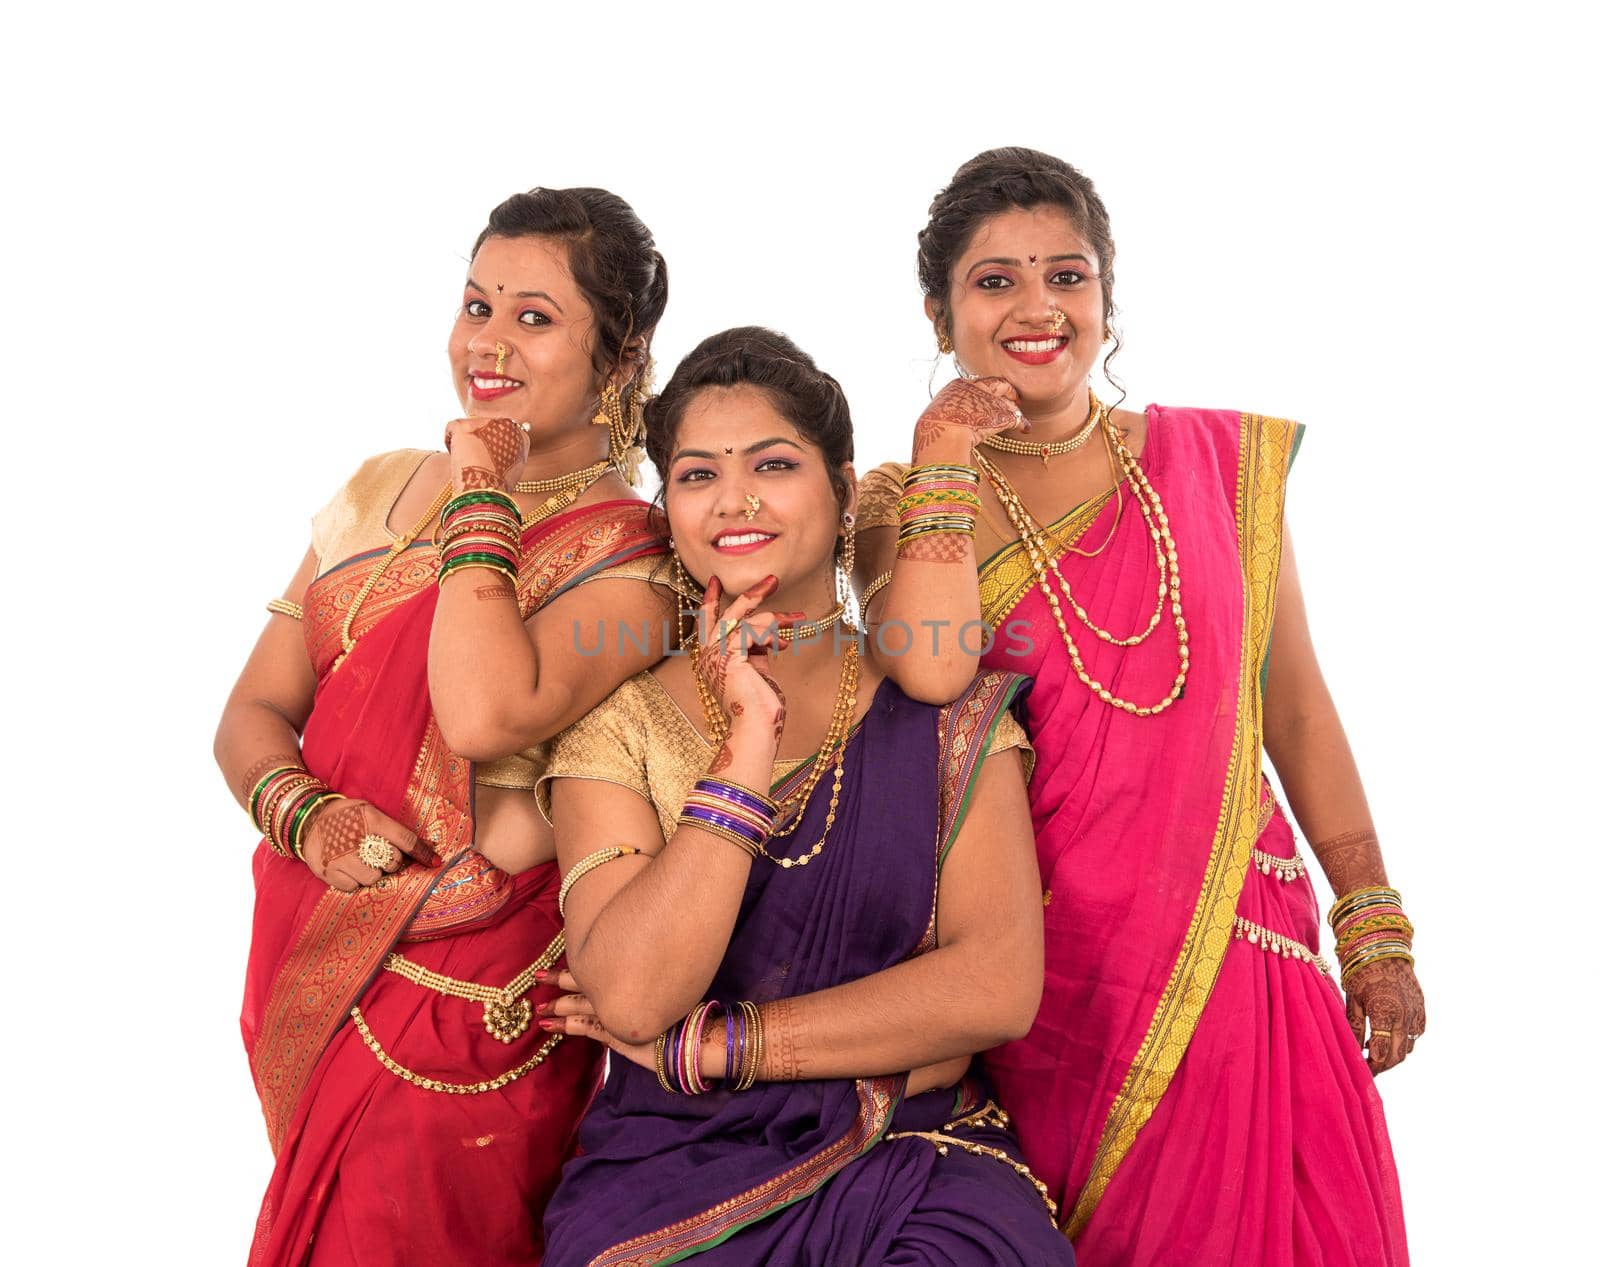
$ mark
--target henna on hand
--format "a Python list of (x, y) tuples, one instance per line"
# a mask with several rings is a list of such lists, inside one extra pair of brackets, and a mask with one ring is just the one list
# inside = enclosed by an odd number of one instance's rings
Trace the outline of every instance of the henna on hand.
[(297, 751), (290, 753), (276, 753), (267, 755), (252, 764), (242, 775), (239, 787), (241, 800), (248, 802), (258, 782), (270, 771), (287, 767), (300, 767), (303, 763), (302, 754)]
[(462, 468), (456, 473), (455, 482), (457, 489), (464, 492), (482, 490), (504, 491), (504, 481), (495, 470), (482, 466), (470, 465)]
[(1020, 412), (1015, 404), (980, 385), (980, 381), (957, 379), (942, 389), (919, 418), (913, 437), (913, 458), (938, 441), (954, 428), (964, 428), (972, 433), (971, 439), (974, 444), (986, 436), (1008, 430), (1018, 425)]
[(321, 864), (324, 871), (335, 861), (358, 850), (362, 839), (366, 834), (364, 808), (361, 803), (336, 804), (316, 816), (308, 830), (316, 834), (320, 844)]
[(708, 768), (708, 774), (718, 774), (730, 767), (735, 759), (735, 755), (730, 740), (721, 745)]
[(764, 1041), (757, 1078), (764, 1081), (791, 1082), (805, 1079), (798, 1053), (802, 1036), (797, 1007), (791, 999), (780, 999), (761, 1005), (761, 1016)]
[(497, 583), (474, 588), (473, 592), (480, 601), (496, 600), (506, 598), (516, 600), (518, 596), (515, 589), (505, 583)]
[[(511, 482), (509, 475), (526, 460), (527, 434), (519, 424), (508, 418), (493, 418), (485, 420), (466, 420), (460, 431), (460, 438), (471, 438), (483, 445), (488, 461), (487, 466), (468, 457), (467, 463), (454, 471), (454, 479), (458, 490), (489, 489), (506, 492)], [(458, 438), (455, 430), (447, 430), (447, 445), (454, 454), (453, 441)]]
[(939, 563), (965, 563), (971, 556), (969, 546), (970, 539), (962, 533), (927, 533), (897, 544), (896, 556), (897, 560)]
[(1376, 833), (1367, 828), (1350, 831), (1319, 842), (1312, 842), (1312, 847), (1335, 894), (1342, 895), (1358, 888), (1388, 884)]
[[(1380, 1073), (1403, 1061), (1409, 1052), (1412, 1037), (1422, 1035), (1426, 1026), (1425, 1001), (1411, 965), (1402, 960), (1386, 960), (1367, 966), (1352, 979), (1347, 989), (1351, 1013), (1363, 1013), (1372, 1033), (1366, 1045), (1368, 1062), (1374, 1074)], [(1357, 1027), (1358, 1043), (1365, 1037)]]

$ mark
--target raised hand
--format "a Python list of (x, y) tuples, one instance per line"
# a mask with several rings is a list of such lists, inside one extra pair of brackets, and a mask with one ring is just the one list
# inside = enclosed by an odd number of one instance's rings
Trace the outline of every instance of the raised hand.
[(1021, 411), (1017, 390), (1004, 378), (991, 377), (975, 379), (955, 379), (938, 393), (920, 416), (913, 437), (913, 463), (921, 463), (937, 458), (941, 460), (965, 460), (959, 450), (970, 456), (971, 448), (987, 437), (1014, 429), (1025, 432), (1029, 426)]
[(767, 657), (772, 648), (783, 649), (789, 642), (779, 631), (781, 624), (791, 624), (804, 614), (757, 612), (757, 607), (777, 588), (777, 578), (770, 575), (733, 600), (719, 616), (718, 608), (723, 594), (720, 579), (714, 576), (709, 580), (699, 615), (701, 635), (695, 655), (695, 670), (727, 717), (732, 731), (769, 737), (774, 755), (783, 729), (786, 707), (782, 692), (771, 676)]
[(451, 457), (452, 479), (457, 491), (489, 489), (502, 492), (510, 492), (520, 476), (528, 458), (530, 440), (527, 425), (508, 418), (484, 418), (468, 417), (455, 419), (445, 429), (445, 446)]
[[(439, 865), (433, 849), (408, 829), (363, 800), (341, 799), (330, 802), (315, 815), (306, 831), (303, 852), (306, 863), (313, 873), (332, 887), (347, 893), (375, 884), (384, 872), (393, 873), (409, 860), (431, 867)], [(385, 865), (380, 869), (361, 859), (363, 842), (367, 842), (369, 854), (388, 854)], [(386, 842), (391, 848), (383, 850), (379, 842)]]

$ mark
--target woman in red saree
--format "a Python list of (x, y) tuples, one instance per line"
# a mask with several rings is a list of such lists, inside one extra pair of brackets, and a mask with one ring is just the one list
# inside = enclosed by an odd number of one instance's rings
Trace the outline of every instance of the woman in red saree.
[[(1050, 1187), (1082, 1264), (1403, 1265), (1407, 1255), (1397, 1178), (1373, 1075), (1403, 1059), (1425, 1024), (1404, 918), (1388, 884), (1358, 774), (1313, 653), (1283, 518), (1285, 480), (1301, 435), (1294, 423), (1215, 409), (1104, 410), (1086, 384), (1110, 331), (1113, 245), (1104, 208), (1087, 179), (1052, 156), (1017, 149), (988, 152), (967, 163), (934, 202), (918, 261), (936, 336), (964, 373), (931, 404), (916, 431), (914, 463), (973, 472), (971, 532), (899, 541), (889, 526), (918, 511), (904, 499), (908, 468), (882, 467), (863, 482), (864, 577), (893, 572), (871, 614), (880, 625), (905, 624), (886, 671), (918, 698), (941, 699), (981, 668), (1007, 668), (1033, 677), (1025, 722), (1039, 757), (1029, 792), (1045, 892), (1046, 986), (1031, 1034), (985, 1057), (1030, 1163)], [(1318, 952), (1317, 906), (1284, 812), (1261, 774), (1263, 745), (1336, 893), (1347, 1006)]]
[[(631, 208), (604, 190), (520, 193), (497, 208), (477, 244), (448, 353), (466, 416), (449, 426), (446, 455), (404, 450), (370, 459), (314, 520), (312, 546), (241, 675), (217, 731), (218, 763), (266, 836), (255, 855), (257, 904), (241, 1025), (276, 1161), (251, 1248), (252, 1264), (538, 1263), (542, 1212), (601, 1072), (590, 1044), (565, 1044), (531, 1024), (533, 1005), (554, 992), (536, 978), (563, 955), (553, 844), (531, 799), (546, 740), (659, 653), (638, 650), (587, 658), (576, 635), (605, 622), (660, 623), (674, 608), (667, 590), (651, 582), (661, 548), (621, 470), (635, 460), (647, 343), (666, 301), (666, 267)], [(427, 656), (443, 595), (511, 615), (552, 708), (491, 763), (470, 727), (460, 739), (430, 693)], [(449, 525), (490, 501), (503, 510), (504, 539), (468, 557)], [(444, 549), (433, 548), (443, 506)]]

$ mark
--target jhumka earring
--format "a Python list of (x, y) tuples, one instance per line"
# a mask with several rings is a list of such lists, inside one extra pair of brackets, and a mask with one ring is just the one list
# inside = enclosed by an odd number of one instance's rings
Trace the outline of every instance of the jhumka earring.
[(953, 342), (947, 332), (941, 327), (936, 331), (936, 336), (938, 351), (942, 354), (950, 354), (953, 350)]
[(744, 512), (744, 516), (748, 522), (753, 520), (760, 509), (761, 503), (759, 496), (752, 494), (747, 494), (745, 500), (749, 508)]
[(608, 381), (601, 391), (597, 409), (591, 420), (592, 425), (609, 427), (612, 423), (613, 414), (620, 412), (620, 394), (614, 384)]
[(509, 352), (508, 347), (502, 342), (497, 341), (495, 345), (496, 353), (495, 373), (497, 377), (502, 377)]

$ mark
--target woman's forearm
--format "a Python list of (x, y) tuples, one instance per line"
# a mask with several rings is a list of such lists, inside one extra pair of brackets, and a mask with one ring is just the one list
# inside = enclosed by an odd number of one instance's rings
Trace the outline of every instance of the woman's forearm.
[[(986, 641), (981, 621), (975, 540), (969, 536), (944, 532), (898, 544), (894, 528), (873, 529), (874, 545), (869, 562), (879, 570), (863, 580), (868, 584), (883, 572), (892, 572), (892, 578), (871, 606), (872, 650), (879, 667), (907, 694), (924, 703), (942, 704), (952, 701), (976, 674)], [(972, 432), (957, 427), (920, 447), (915, 458), (918, 465), (972, 466)]]
[(266, 701), (235, 698), (226, 706), (214, 740), (214, 755), (234, 797), (242, 808), (248, 809), (251, 793), (260, 779), (272, 769), (302, 764), (298, 730), (278, 708)]
[(1269, 734), (1268, 750), (1288, 804), (1336, 895), (1364, 887), (1389, 884), (1372, 817), (1352, 751), (1330, 698), (1324, 710), (1309, 713)]
[[(600, 907), (579, 939), (569, 939), (568, 962), (601, 1019), (612, 1032), (632, 1042), (648, 1041), (683, 1016), (703, 997), (725, 955), (748, 880), (752, 857), (732, 842), (686, 824), (675, 830), (660, 851)], [(770, 783), (773, 746), (771, 734), (752, 735), (736, 730), (727, 743), (734, 757), (713, 776), (757, 790)]]
[(570, 710), (570, 692), (555, 681), (542, 681), (534, 643), (520, 615), (516, 591), (506, 578), (491, 570), (474, 568), (458, 573), (441, 586), (430, 637), (428, 663), (430, 696), (441, 733), (452, 750), (474, 760), (495, 759), (548, 738)]
[[(1038, 1009), (1042, 988), (1042, 972), (1015, 971), (1013, 965), (1031, 961), (1026, 947), (1000, 934), (940, 948), (859, 980), (806, 995), (761, 1004), (763, 1047), (757, 1079), (771, 1081), (868, 1077), (903, 1072), (966, 1057), (1027, 1034)], [(726, 1029), (716, 1024), (703, 1046), (701, 1068), (707, 1077), (724, 1076)]]

